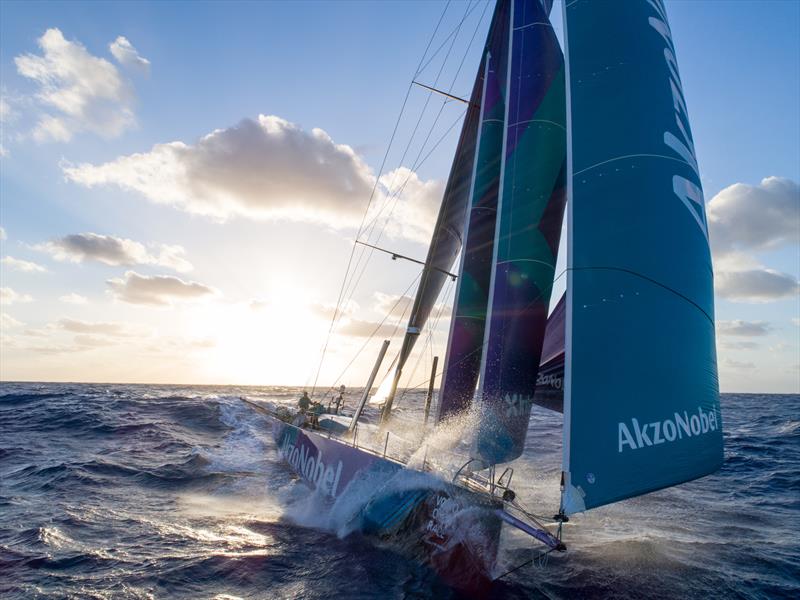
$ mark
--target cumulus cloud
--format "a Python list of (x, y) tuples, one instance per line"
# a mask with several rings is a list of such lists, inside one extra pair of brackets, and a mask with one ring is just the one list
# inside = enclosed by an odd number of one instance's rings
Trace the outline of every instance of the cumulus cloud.
[(29, 295), (19, 293), (9, 287), (2, 287), (0, 290), (0, 304), (9, 305), (16, 303), (25, 303), (32, 302), (33, 298)]
[(146, 73), (149, 72), (150, 65), (150, 61), (140, 56), (136, 49), (125, 36), (118, 36), (116, 40), (109, 45), (110, 52), (119, 63), (126, 67), (130, 67), (138, 69)]
[(34, 246), (34, 248), (48, 253), (57, 260), (74, 262), (95, 261), (114, 266), (143, 265), (155, 265), (170, 268), (179, 272), (186, 272), (192, 270), (192, 265), (184, 257), (185, 251), (183, 247), (176, 245), (150, 244), (157, 249), (158, 254), (151, 254), (142, 243), (127, 239), (93, 233), (83, 233), (70, 235)]
[(196, 300), (211, 297), (217, 293), (215, 289), (196, 282), (186, 282), (179, 278), (171, 276), (144, 276), (132, 271), (126, 271), (124, 278), (116, 278), (106, 281), (113, 296), (122, 301), (134, 304), (161, 306), (171, 305), (176, 302)]
[[(429, 244), (444, 190), (444, 182), (437, 180), (422, 181), (416, 173), (405, 167), (401, 167), (379, 178), (385, 197), (382, 204), (378, 204), (373, 218), (377, 218), (381, 226), (386, 222), (386, 232), (390, 237), (407, 239), (425, 244)], [(377, 215), (383, 205), (390, 206), (379, 216)], [(391, 219), (380, 218), (388, 215), (391, 209)]]
[(5, 229), (2, 227), (0, 227), (0, 241), (5, 240), (7, 239), (7, 235)]
[[(261, 115), (256, 119), (245, 119), (235, 126), (214, 131), (191, 145), (179, 141), (156, 145), (148, 152), (124, 156), (103, 164), (62, 164), (65, 176), (73, 182), (88, 187), (112, 185), (141, 194), (152, 202), (170, 205), (189, 212), (223, 220), (236, 216), (260, 219), (285, 219), (320, 223), (337, 228), (356, 228), (375, 184), (375, 176), (366, 163), (347, 145), (335, 143), (325, 131), (317, 128), (307, 131), (279, 117)], [(428, 242), (442, 191), (442, 183), (421, 181), (416, 174), (403, 167), (380, 178), (371, 219), (377, 218), (380, 225), (388, 213), (387, 202), (394, 206), (394, 216), (387, 230), (389, 235)]]
[(707, 211), (711, 242), (716, 256), (736, 251), (753, 251), (771, 249), (790, 244), (800, 243), (800, 186), (792, 180), (779, 177), (766, 177), (758, 186), (737, 183), (722, 190), (708, 202)]
[(38, 264), (33, 262), (15, 258), (10, 255), (0, 259), (0, 263), (4, 264), (8, 268), (12, 270), (24, 272), (47, 272), (46, 268)]
[(771, 328), (769, 323), (765, 321), (755, 321), (733, 320), (731, 321), (717, 321), (717, 334), (724, 336), (757, 337), (766, 335), (770, 332)]
[(69, 304), (82, 305), (87, 303), (88, 299), (85, 297), (76, 293), (72, 293), (58, 297), (60, 302)]
[(725, 271), (717, 273), (715, 280), (715, 291), (720, 297), (737, 302), (763, 303), (796, 296), (800, 291), (800, 284), (793, 276), (770, 269), (754, 269), (756, 270), (733, 271)]
[(41, 51), (40, 55), (30, 53), (17, 56), (14, 60), (19, 74), (39, 84), (35, 99), (49, 112), (41, 116), (32, 133), (36, 141), (69, 141), (76, 132), (88, 131), (108, 138), (118, 136), (136, 123), (132, 107), (134, 96), (130, 85), (111, 62), (92, 55), (80, 42), (67, 40), (58, 28), (50, 28), (37, 41)]

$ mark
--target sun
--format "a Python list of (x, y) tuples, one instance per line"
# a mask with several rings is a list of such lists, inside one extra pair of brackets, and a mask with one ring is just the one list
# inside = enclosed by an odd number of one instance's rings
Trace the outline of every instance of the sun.
[(316, 368), (320, 349), (327, 332), (327, 322), (308, 305), (296, 300), (304, 296), (295, 290), (285, 289), (280, 294), (261, 304), (241, 303), (208, 307), (197, 323), (197, 331), (215, 340), (215, 347), (205, 356), (204, 365), (208, 378), (221, 383), (252, 385), (301, 384), (307, 381)]

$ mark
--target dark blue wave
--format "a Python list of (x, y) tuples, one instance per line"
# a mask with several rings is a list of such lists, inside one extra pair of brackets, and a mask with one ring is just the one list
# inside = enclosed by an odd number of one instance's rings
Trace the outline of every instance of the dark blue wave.
[[(334, 518), (303, 488), (276, 455), (267, 425), (236, 399), (242, 394), (293, 403), (297, 390), (290, 388), (225, 388), (162, 386), (0, 383), (0, 598), (108, 596), (113, 597), (249, 597), (447, 598), (455, 596), (426, 569), (398, 556), (393, 549), (354, 533), (341, 538)], [(720, 472), (692, 483), (576, 516), (564, 532), (570, 551), (542, 566), (528, 566), (495, 583), (491, 598), (648, 598), (665, 597), (800, 598), (800, 396), (724, 395), (722, 400), (727, 460)], [(518, 492), (538, 508), (550, 509), (557, 496), (561, 432), (560, 415), (534, 411), (524, 456), (515, 465)], [(511, 534), (504, 542), (500, 567), (508, 569), (530, 560), (538, 549)], [(424, 393), (409, 392), (403, 400), (402, 415), (413, 420), (420, 414)]]

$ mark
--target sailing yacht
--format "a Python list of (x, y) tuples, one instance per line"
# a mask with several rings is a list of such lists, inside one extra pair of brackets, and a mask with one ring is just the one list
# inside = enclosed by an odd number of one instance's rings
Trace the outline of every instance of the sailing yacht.
[[(390, 342), (385, 341), (353, 416), (320, 418), (318, 430), (261, 405), (257, 406), (271, 421), (279, 452), (302, 479), (334, 501), (349, 492), (365, 495), (357, 520), (362, 531), (393, 541), (453, 586), (474, 591), (484, 589), (496, 577), (500, 528), (505, 524), (526, 533), (547, 552), (567, 550), (561, 527), (571, 515), (713, 474), (723, 463), (723, 446), (715, 348), (713, 278), (703, 194), (672, 36), (662, 0), (564, 0), (564, 53), (549, 21), (552, 0), (498, 0), (480, 61), (449, 178), (379, 423), (367, 424), (360, 419)], [(469, 430), (469, 451), (454, 474), (439, 472), (424, 440), (412, 456), (396, 456), (386, 450), (394, 427), (393, 406), (403, 370), (449, 275), (458, 280), (438, 399), (431, 407), (432, 379), (425, 414), (432, 416), (432, 431), (467, 413), (476, 415)], [(513, 490), (513, 462), (524, 450), (532, 409), (563, 413), (563, 454), (559, 505), (536, 510), (553, 516), (547, 520), (527, 510)], [(566, 273), (555, 273), (565, 209), (568, 235)], [(548, 315), (554, 281), (566, 277), (566, 291)], [(383, 448), (366, 442), (386, 438)], [(460, 253), (458, 274), (450, 273)]]

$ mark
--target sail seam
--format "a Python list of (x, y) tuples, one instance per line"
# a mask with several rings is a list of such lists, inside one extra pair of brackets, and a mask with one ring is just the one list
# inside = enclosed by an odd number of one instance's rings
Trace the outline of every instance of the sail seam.
[(681, 293), (667, 285), (660, 282), (652, 278), (632, 270), (618, 267), (591, 266), (593, 267), (572, 267), (567, 270), (571, 271), (586, 270), (609, 270), (627, 273), (641, 278), (657, 285), (671, 292), (685, 300), (697, 308), (709, 321), (714, 326), (714, 320), (702, 307), (687, 296)]
[(533, 22), (535, 23), (530, 23), (526, 25), (515, 28), (514, 27), (514, 31), (519, 31), (533, 26), (542, 25), (550, 27), (552, 27), (552, 24), (548, 22), (547, 23), (543, 22)]
[(514, 127), (519, 125), (523, 125), (531, 123), (547, 123), (555, 126), (565, 131), (567, 129), (562, 125), (558, 123), (549, 120), (543, 119), (530, 119), (532, 120), (520, 121), (509, 125), (509, 127)]
[(648, 154), (644, 153), (642, 154), (636, 154), (621, 156), (609, 159), (595, 164), (573, 173), (573, 177), (595, 168), (599, 166), (620, 160), (631, 158), (644, 157), (661, 158), (671, 160), (685, 164), (693, 168), (687, 161), (677, 158), (669, 156), (656, 154)]
[(532, 262), (541, 264), (546, 266), (550, 268), (555, 272), (555, 268), (550, 264), (546, 262), (540, 260), (527, 258), (521, 258), (517, 259), (511, 259), (503, 261), (498, 261), (497, 264), (499, 265), (511, 263), (524, 262)]

